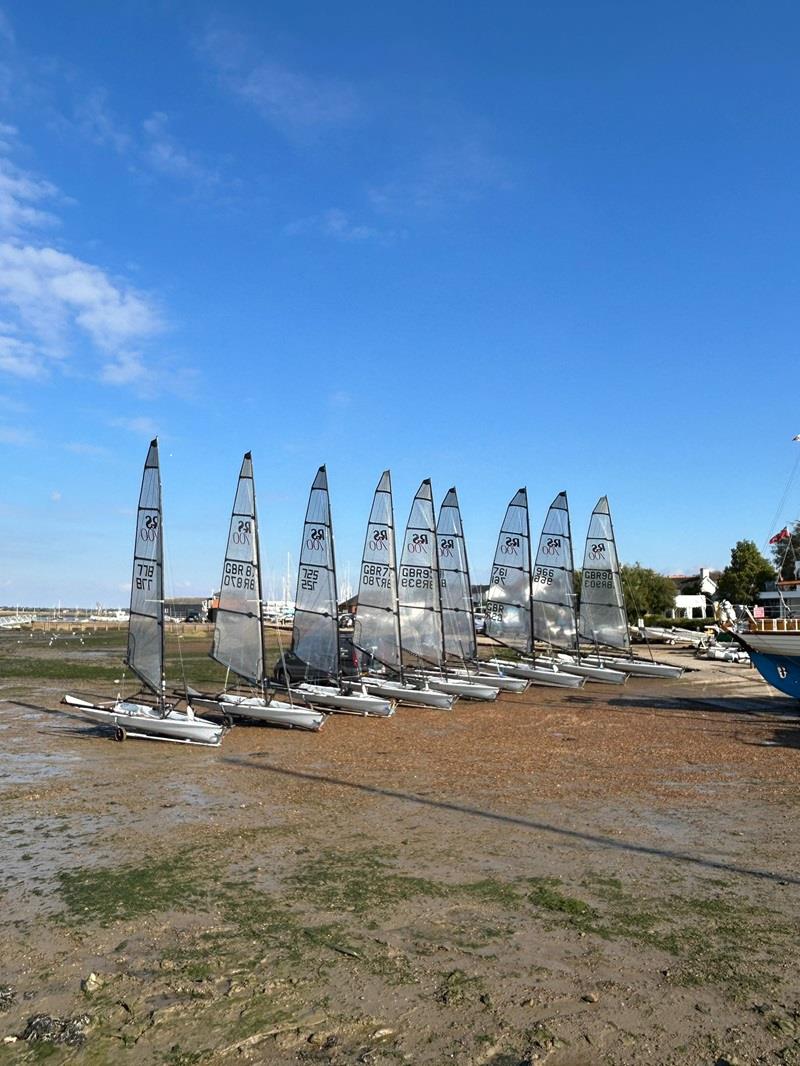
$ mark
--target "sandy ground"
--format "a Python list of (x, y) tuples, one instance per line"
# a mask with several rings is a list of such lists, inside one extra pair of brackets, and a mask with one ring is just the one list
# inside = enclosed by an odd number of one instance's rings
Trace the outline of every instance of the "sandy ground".
[[(400, 708), (391, 720), (333, 716), (318, 735), (237, 725), (217, 751), (138, 741), (116, 744), (91, 726), (55, 710), (65, 686), (47, 678), (15, 678), (0, 706), (0, 918), (3, 945), (0, 988), (0, 1062), (219, 1063), (523, 1064), (800, 1063), (800, 997), (798, 990), (800, 707), (772, 692), (747, 667), (696, 661), (689, 652), (662, 654), (693, 669), (678, 681), (631, 680), (622, 688), (591, 684), (576, 692), (539, 688), (488, 705), (459, 702), (452, 712)], [(33, 1015), (74, 1020), (57, 1044), (22, 1039)]]

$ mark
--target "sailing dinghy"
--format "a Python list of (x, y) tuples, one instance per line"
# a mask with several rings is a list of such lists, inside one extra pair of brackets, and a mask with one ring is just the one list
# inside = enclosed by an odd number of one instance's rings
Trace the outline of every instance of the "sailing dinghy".
[(588, 680), (613, 684), (624, 684), (628, 675), (624, 672), (586, 663), (580, 658), (574, 587), (574, 569), (569, 512), (566, 492), (560, 492), (550, 506), (542, 530), (531, 576), (531, 604), (533, 641), (547, 644), (551, 653), (555, 650), (556, 658), (537, 655), (537, 663), (555, 662), (562, 671), (584, 677)]
[(451, 487), (441, 505), (436, 529), (441, 592), (440, 600), (443, 634), (444, 659), (447, 676), (468, 681), (499, 691), (523, 692), (528, 686), (528, 680), (503, 675), (496, 667), (493, 671), (478, 660), (478, 653), (469, 567), (460, 509), (456, 489)]
[(394, 713), (394, 700), (367, 692), (358, 678), (351, 682), (342, 676), (337, 587), (332, 522), (326, 469), (324, 465), (319, 468), (311, 487), (303, 531), (299, 566), (291, 651), (294, 659), (303, 665), (306, 675), (315, 680), (298, 684), (293, 690), (308, 702), (337, 712), (386, 717)]
[(402, 658), (400, 616), (393, 503), (390, 471), (386, 470), (382, 475), (375, 492), (366, 532), (360, 575), (354, 634), (354, 644), (367, 666), (363, 684), (370, 693), (410, 705), (450, 709), (455, 698), (451, 695), (431, 688), (424, 683), (412, 683), (406, 678)]
[(510, 501), (500, 530), (491, 574), (486, 606), (486, 635), (501, 645), (518, 653), (519, 659), (512, 660), (497, 658), (489, 660), (490, 664), (515, 677), (521, 677), (541, 685), (575, 688), (583, 685), (585, 679), (574, 674), (563, 673), (554, 663), (542, 665), (521, 658), (532, 654), (531, 563), (529, 514), (526, 488), (521, 488)]
[(164, 667), (165, 659), (163, 537), (161, 486), (157, 438), (150, 443), (144, 468), (137, 513), (126, 662), (145, 688), (131, 700), (119, 696), (111, 703), (98, 703), (67, 694), (61, 702), (77, 710), (90, 719), (113, 728), (115, 740), (123, 741), (126, 736), (214, 746), (219, 745), (226, 729), (223, 725), (196, 716), (189, 705), (183, 712), (167, 701)]
[[(603, 496), (597, 503), (590, 519), (583, 564), (579, 629), (580, 637), (595, 648), (594, 654), (583, 654), (581, 661), (589, 665), (605, 667), (637, 676), (668, 678), (680, 678), (684, 668), (663, 663), (633, 658), (613, 526), (607, 497)], [(628, 654), (628, 658), (617, 654), (608, 655), (600, 650), (601, 645)]]
[(318, 731), (327, 717), (314, 709), (274, 699), (266, 679), (262, 585), (258, 519), (251, 452), (244, 455), (237, 483), (224, 561), (211, 656), (246, 686), (245, 691), (227, 689), (213, 699), (227, 716), (246, 718), (278, 726)]
[(399, 570), (399, 588), (401, 644), (408, 676), (419, 679), (431, 688), (458, 697), (480, 700), (494, 700), (497, 696), (497, 688), (446, 674), (440, 576), (436, 528), (430, 479), (424, 479), (413, 500), (405, 535)]

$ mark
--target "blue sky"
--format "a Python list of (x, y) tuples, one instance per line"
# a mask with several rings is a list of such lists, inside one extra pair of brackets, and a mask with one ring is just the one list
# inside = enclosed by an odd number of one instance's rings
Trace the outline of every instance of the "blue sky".
[[(504, 5), (137, 3), (5, 3), (0, 23), (0, 446), (5, 480), (0, 505), (0, 602), (120, 604), (127, 598), (133, 510), (149, 436), (161, 436), (170, 592), (205, 594), (216, 584), (240, 454), (253, 449), (267, 569), (280, 574), (297, 551), (308, 488), (319, 463), (328, 463), (340, 572), (356, 570), (372, 492), (383, 468), (392, 468), (399, 525), (421, 478), (431, 476), (437, 502), (452, 483), (459, 489), (474, 576), (485, 579), (504, 507), (519, 485), (527, 484), (535, 527), (558, 490), (568, 490), (576, 543), (598, 496), (609, 494), (623, 557), (670, 573), (724, 565), (737, 538), (765, 539), (796, 454), (798, 334), (799, 10), (792, 4), (509, 3)], [(800, 513), (796, 486), (775, 528)]]

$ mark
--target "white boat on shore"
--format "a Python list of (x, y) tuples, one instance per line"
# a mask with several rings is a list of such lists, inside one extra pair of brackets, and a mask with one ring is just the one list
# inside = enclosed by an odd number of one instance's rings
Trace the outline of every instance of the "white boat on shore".
[(67, 694), (61, 699), (64, 705), (78, 711), (84, 716), (111, 729), (116, 740), (121, 741), (128, 736), (214, 746), (219, 745), (225, 732), (224, 724), (210, 721), (195, 715), (190, 705), (182, 711), (166, 699), (162, 503), (158, 442), (155, 438), (150, 444), (144, 468), (137, 512), (126, 663), (144, 686), (142, 696), (108, 701), (95, 701)]

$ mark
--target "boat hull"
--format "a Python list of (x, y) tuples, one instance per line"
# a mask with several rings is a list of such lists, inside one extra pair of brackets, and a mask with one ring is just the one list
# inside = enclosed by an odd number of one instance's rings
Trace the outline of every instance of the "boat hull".
[[(523, 662), (510, 662), (502, 661), (502, 668), (513, 676), (527, 679), (533, 684), (564, 688), (581, 688), (585, 683), (585, 678), (572, 673), (568, 673), (549, 667), (539, 667)], [(500, 665), (500, 663), (490, 660), (490, 665)]]
[(510, 677), (492, 673), (483, 673), (477, 670), (476, 671), (449, 669), (448, 676), (474, 681), (482, 685), (488, 685), (500, 691), (507, 691), (515, 693), (522, 693), (529, 687), (528, 679)]
[(456, 699), (453, 695), (428, 688), (419, 688), (384, 679), (365, 678), (364, 685), (369, 693), (389, 699), (393, 699), (406, 705), (427, 707), (450, 710)]
[(601, 666), (592, 665), (565, 659), (558, 659), (558, 666), (563, 671), (585, 677), (588, 680), (595, 682), (620, 685), (625, 683), (629, 675), (622, 671)]
[(421, 676), (428, 687), (433, 690), (468, 700), (483, 701), (493, 701), (497, 699), (498, 689), (475, 680), (437, 674), (426, 674)]
[(749, 652), (751, 662), (768, 684), (787, 695), (800, 700), (800, 633), (794, 632), (784, 633), (754, 632), (743, 634), (733, 633), (734, 638)]
[(592, 655), (582, 657), (582, 663), (593, 666), (597, 666), (623, 672), (629, 675), (644, 677), (655, 677), (665, 679), (677, 679), (683, 676), (684, 668), (682, 667), (660, 662)]
[(244, 717), (269, 724), (283, 727), (317, 731), (321, 728), (327, 718), (325, 714), (311, 708), (294, 705), (275, 700), (268, 702), (259, 697), (249, 697), (230, 694), (219, 698), (218, 702), (223, 713), (235, 717)]
[(225, 731), (224, 726), (182, 711), (171, 709), (162, 717), (154, 707), (129, 700), (119, 700), (108, 706), (100, 705), (66, 694), (62, 701), (65, 705), (74, 708), (92, 720), (111, 728), (124, 730), (126, 735), (176, 741), (211, 746), (219, 746)]
[(302, 682), (291, 690), (312, 705), (325, 707), (335, 712), (371, 716), (388, 717), (394, 714), (394, 701), (390, 698), (383, 698), (367, 692), (345, 692), (333, 687)]

